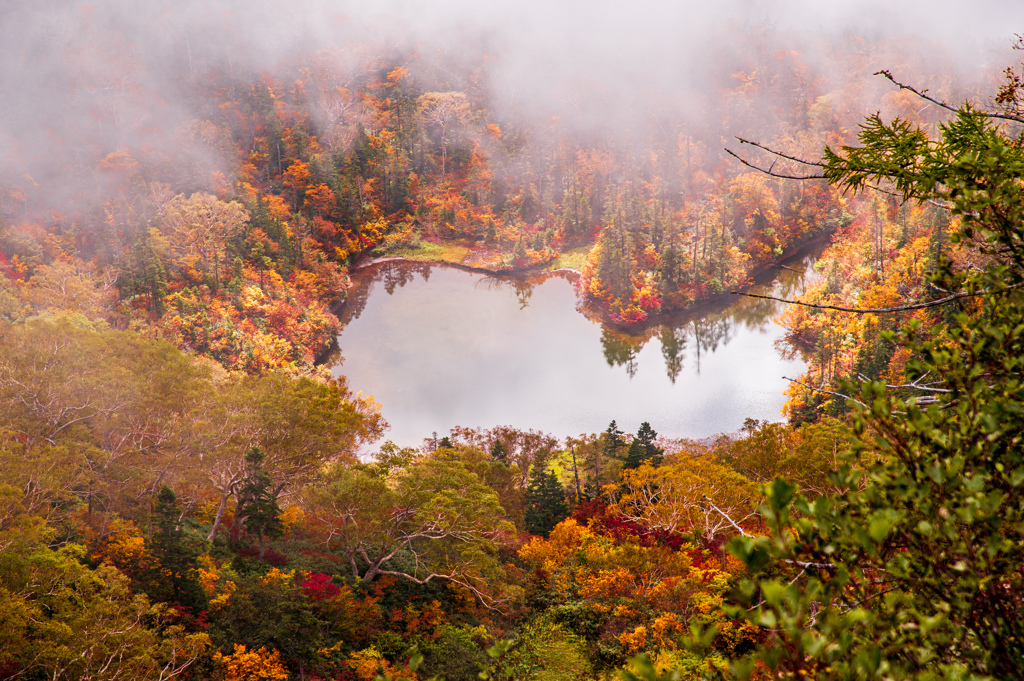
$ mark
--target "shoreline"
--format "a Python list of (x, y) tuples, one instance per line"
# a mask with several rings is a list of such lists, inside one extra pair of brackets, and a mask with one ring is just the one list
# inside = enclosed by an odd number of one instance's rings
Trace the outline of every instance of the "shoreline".
[[(611, 319), (608, 312), (590, 301), (577, 289), (579, 307), (585, 315), (587, 311), (600, 318), (601, 323), (617, 331), (631, 333), (644, 332), (674, 316), (693, 314), (720, 304), (733, 296), (740, 295), (771, 278), (771, 273), (786, 267), (783, 262), (806, 254), (814, 249), (826, 247), (832, 235), (828, 233), (817, 236), (782, 257), (774, 264), (751, 273), (748, 285), (731, 292), (725, 292), (696, 301), (683, 308), (663, 311), (650, 315), (642, 321), (633, 323), (622, 323)], [(582, 272), (576, 268), (564, 267), (549, 270), (528, 268), (513, 270), (495, 270), (442, 260), (420, 259), (403, 256), (384, 256), (355, 263), (349, 270), (350, 274), (377, 265), (392, 262), (406, 262), (449, 267), (469, 272), (499, 277), (549, 276), (562, 275), (574, 279), (574, 285), (582, 278)]]
[(553, 274), (573, 274), (577, 276), (582, 276), (582, 272), (574, 268), (565, 267), (548, 270), (528, 268), (507, 270), (498, 270), (468, 265), (445, 260), (420, 259), (403, 256), (383, 256), (354, 264), (350, 270), (351, 273), (376, 265), (391, 262), (407, 262), (446, 266), (465, 271), (496, 276), (548, 275)]

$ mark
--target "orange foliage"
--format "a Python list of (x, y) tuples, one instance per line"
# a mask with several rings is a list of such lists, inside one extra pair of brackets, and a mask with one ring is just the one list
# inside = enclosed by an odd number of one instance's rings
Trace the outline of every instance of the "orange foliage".
[(225, 672), (224, 681), (287, 681), (289, 677), (287, 669), (280, 660), (280, 653), (272, 648), (269, 652), (264, 646), (254, 651), (247, 651), (245, 645), (235, 644), (233, 654), (226, 656), (219, 652), (214, 655), (214, 662), (223, 666)]
[[(607, 618), (620, 633), (615, 638), (627, 654), (645, 649), (674, 649), (677, 635), (687, 630), (690, 622), (715, 624), (737, 640), (755, 633), (744, 628), (740, 634), (720, 609), (731, 575), (721, 563), (716, 567), (705, 563), (702, 552), (688, 545), (677, 551), (661, 546), (642, 546), (627, 538), (614, 540), (570, 518), (557, 525), (546, 539), (535, 537), (520, 549), (519, 555), (527, 569), (533, 570), (534, 588), (542, 589), (555, 601), (583, 603), (586, 608)], [(734, 562), (730, 569), (739, 569)]]

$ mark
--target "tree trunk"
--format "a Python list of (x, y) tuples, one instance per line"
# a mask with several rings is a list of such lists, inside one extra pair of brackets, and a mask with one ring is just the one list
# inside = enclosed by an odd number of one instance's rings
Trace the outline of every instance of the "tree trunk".
[(230, 493), (223, 494), (216, 513), (212, 528), (207, 538), (207, 542), (210, 543), (214, 542), (215, 537), (223, 518), (223, 516)]
[(573, 463), (573, 470), (575, 479), (576, 495), (576, 500), (578, 504), (581, 500), (581, 489), (579, 477), (578, 472), (576, 456), (575, 447), (571, 448)]

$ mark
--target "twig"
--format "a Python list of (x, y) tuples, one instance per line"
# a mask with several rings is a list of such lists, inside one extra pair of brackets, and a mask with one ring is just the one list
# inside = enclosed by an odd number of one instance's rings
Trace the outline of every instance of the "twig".
[(756, 142), (744, 139), (745, 138), (735, 137), (739, 142), (756, 147), (776, 156), (806, 165), (824, 168), (825, 166), (821, 161), (808, 161), (794, 156), (788, 155)]
[(938, 306), (959, 299), (984, 295), (1004, 293), (1022, 287), (1024, 283), (1019, 283), (996, 291), (986, 290), (975, 292), (962, 292), (924, 303), (916, 303), (884, 308), (852, 308), (839, 306), (809, 303), (796, 300), (791, 300), (778, 297), (737, 291), (730, 291), (731, 294), (770, 300), (812, 308), (859, 314), (877, 313), (889, 313), (928, 308)]
[(716, 511), (744, 537), (750, 537), (751, 535), (747, 534), (731, 517), (716, 506), (707, 495), (702, 495), (702, 499), (707, 502), (710, 507)]
[[(921, 381), (926, 376), (922, 376), (921, 378), (910, 383), (897, 385), (893, 384), (886, 384), (885, 387), (892, 390), (910, 388), (927, 392), (948, 393), (953, 392), (950, 389), (931, 387), (932, 384), (922, 384)], [(863, 381), (871, 380), (862, 373), (858, 373), (858, 378)]]
[(855, 603), (850, 606), (851, 609), (859, 607), (863, 604), (872, 599), (878, 597), (895, 590), (899, 587), (895, 585), (893, 586), (873, 594), (867, 596), (859, 601)]
[(866, 404), (848, 395), (824, 389), (824, 387), (816, 388), (800, 381), (783, 376), (783, 379), (804, 387), (812, 391), (823, 393), (842, 398), (858, 404), (866, 408), (868, 408)]
[[(944, 109), (957, 114), (958, 110), (950, 105), (926, 94), (928, 90), (918, 90), (912, 86), (906, 85), (896, 80), (888, 70), (880, 70), (872, 75), (881, 75), (902, 90), (907, 90), (921, 98)], [(1024, 117), (978, 110), (977, 113), (990, 118), (1005, 120), (1020, 123), (1024, 123)]]
[(755, 165), (746, 160), (729, 149), (725, 149), (726, 153), (732, 156), (744, 165), (750, 168), (777, 178), (784, 179), (806, 180), (811, 179), (825, 179), (825, 174), (801, 175), (792, 175), (775, 172), (773, 169), (774, 165), (767, 169)]
[[(702, 495), (702, 499), (707, 502), (710, 507), (716, 511), (739, 532), (742, 536), (747, 537), (751, 536), (727, 514), (717, 507), (710, 499), (707, 495)], [(818, 563), (801, 561), (793, 559), (785, 559), (784, 562), (798, 566), (804, 569), (809, 567), (814, 568), (834, 569), (835, 565), (828, 563)]]

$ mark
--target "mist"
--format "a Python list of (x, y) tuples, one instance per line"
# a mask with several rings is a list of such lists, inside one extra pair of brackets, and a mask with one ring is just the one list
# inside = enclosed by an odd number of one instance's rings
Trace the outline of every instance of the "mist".
[[(628, 146), (638, 135), (677, 135), (688, 126), (716, 126), (704, 139), (716, 149), (736, 135), (765, 133), (753, 114), (732, 114), (721, 93), (741, 74), (762, 73), (777, 67), (781, 51), (807, 73), (808, 86), (827, 92), (832, 81), (864, 80), (856, 109), (871, 111), (892, 87), (869, 74), (882, 68), (934, 76), (925, 86), (945, 85), (945, 92), (959, 99), (993, 91), (992, 79), (1013, 60), (1009, 30), (1022, 23), (1024, 8), (1012, 0), (979, 2), (839, 2), (739, 0), (717, 3), (675, 2), (519, 2), (481, 3), (464, 0), (360, 2), (208, 2), (142, 3), (127, 1), (29, 3), (10, 0), (0, 5), (0, 51), (4, 66), (0, 112), (0, 178), (4, 216), (13, 223), (40, 209), (83, 210), (103, 194), (108, 179), (97, 165), (119, 149), (137, 149), (163, 164), (163, 179), (176, 191), (202, 187), (211, 171), (230, 176), (235, 160), (192, 128), (206, 116), (202, 80), (210, 73), (225, 73), (240, 82), (252, 81), (325, 50), (335, 67), (358, 75), (387, 65), (408, 65), (425, 90), (464, 90), (500, 119), (524, 126), (549, 126), (554, 116), (560, 129), (617, 140)], [(862, 73), (841, 72), (838, 54), (863, 49)], [(785, 105), (767, 102), (750, 104), (749, 111)]]

